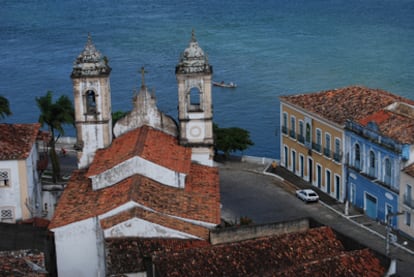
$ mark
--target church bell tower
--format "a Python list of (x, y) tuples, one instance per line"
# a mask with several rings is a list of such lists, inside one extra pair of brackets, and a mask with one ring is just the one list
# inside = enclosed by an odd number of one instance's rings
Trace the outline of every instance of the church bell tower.
[(77, 135), (78, 163), (78, 168), (85, 168), (89, 166), (93, 159), (97, 149), (104, 148), (110, 145), (112, 141), (112, 126), (111, 103), (111, 97), (109, 76), (111, 71), (106, 59), (95, 47), (93, 43), (90, 35), (88, 35), (88, 39), (85, 47), (74, 62), (71, 78), (73, 82), (74, 103), (75, 111), (75, 122)]
[(192, 148), (192, 160), (196, 161), (204, 165), (213, 166), (213, 158), (214, 154), (213, 143), (214, 145), (213, 132), (212, 90), (211, 86), (212, 82), (212, 67), (208, 62), (207, 56), (199, 46), (193, 31), (191, 40), (188, 47), (184, 51), (176, 68), (176, 76), (178, 84), (178, 108), (179, 132), (179, 141), (181, 145), (187, 146)]

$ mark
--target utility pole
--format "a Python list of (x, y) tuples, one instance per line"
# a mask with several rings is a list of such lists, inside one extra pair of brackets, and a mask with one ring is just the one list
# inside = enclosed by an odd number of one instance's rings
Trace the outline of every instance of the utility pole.
[(391, 231), (391, 222), (390, 222), (392, 217), (404, 214), (403, 212), (398, 212), (396, 213), (387, 213), (386, 218), (386, 249), (385, 253), (387, 257), (390, 257), (390, 238), (392, 234)]

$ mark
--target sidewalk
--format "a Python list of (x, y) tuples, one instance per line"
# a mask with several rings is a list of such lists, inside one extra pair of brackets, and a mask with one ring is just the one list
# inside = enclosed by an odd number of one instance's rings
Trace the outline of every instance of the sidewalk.
[[(385, 224), (379, 222), (367, 216), (363, 213), (351, 207), (348, 208), (348, 215), (345, 214), (345, 204), (339, 202), (327, 195), (316, 187), (298, 177), (283, 167), (278, 166), (274, 169), (269, 165), (264, 171), (264, 172), (277, 175), (290, 183), (298, 189), (310, 188), (316, 191), (320, 197), (320, 203), (334, 211), (343, 217), (374, 234), (380, 238), (385, 240), (386, 236), (386, 228)], [(397, 240), (394, 244), (394, 246), (399, 248), (413, 255), (414, 255), (414, 240), (401, 235), (396, 231), (392, 231), (392, 234), (396, 235)]]
[[(286, 169), (280, 166), (274, 168), (268, 163), (257, 163), (245, 162), (240, 159), (233, 159), (224, 163), (219, 166), (229, 168), (234, 167), (240, 169), (262, 174), (270, 175), (275, 177), (279, 180), (281, 185), (287, 190), (293, 192), (298, 189), (310, 188), (316, 191), (320, 197), (320, 203), (351, 222), (377, 236), (385, 242), (386, 232), (386, 228), (385, 224), (378, 222), (374, 219), (370, 218), (360, 211), (353, 208), (349, 207), (347, 216), (345, 213), (345, 204), (337, 201), (320, 190), (318, 188), (303, 180)], [(414, 240), (405, 236), (400, 235), (396, 230), (391, 232), (396, 236), (397, 240), (393, 245), (413, 255), (414, 255)]]

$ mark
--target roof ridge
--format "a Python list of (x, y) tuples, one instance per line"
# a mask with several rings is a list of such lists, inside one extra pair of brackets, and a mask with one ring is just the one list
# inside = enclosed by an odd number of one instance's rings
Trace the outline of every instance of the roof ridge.
[(149, 130), (149, 126), (145, 125), (141, 127), (141, 129), (138, 136), (134, 150), (135, 155), (143, 156), (142, 155), (145, 147), (145, 143), (148, 137)]

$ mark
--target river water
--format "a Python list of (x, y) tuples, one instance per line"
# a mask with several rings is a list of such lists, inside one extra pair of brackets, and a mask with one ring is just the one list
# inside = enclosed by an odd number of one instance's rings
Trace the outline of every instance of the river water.
[[(379, 88), (410, 98), (414, 98), (414, 0), (316, 0), (206, 1), (194, 0), (177, 1), (125, 0), (121, 1), (97, 0), (74, 0), (68, 1), (46, 0), (0, 0), (0, 94), (9, 99), (13, 115), (1, 121), (11, 123), (36, 122), (39, 114), (34, 98), (45, 95), (48, 90), (53, 91), (55, 97), (66, 93), (73, 100), (70, 75), (73, 61), (83, 49), (89, 32), (97, 48), (108, 58), (111, 68), (112, 111), (132, 109), (133, 90), (140, 86), (139, 68), (145, 65), (147, 86), (154, 89), (160, 110), (177, 118), (177, 88), (174, 70), (182, 51), (187, 47), (193, 28), (200, 45), (208, 55), (214, 71), (213, 79), (217, 81), (236, 82), (238, 87), (234, 89), (213, 88), (214, 120), (220, 127), (236, 126), (248, 130), (255, 144), (243, 154), (279, 158), (279, 95), (313, 92), (358, 84), (374, 88)], [(74, 129), (67, 127), (65, 135), (74, 136)]]

